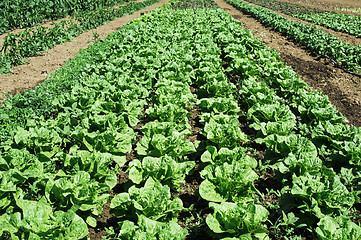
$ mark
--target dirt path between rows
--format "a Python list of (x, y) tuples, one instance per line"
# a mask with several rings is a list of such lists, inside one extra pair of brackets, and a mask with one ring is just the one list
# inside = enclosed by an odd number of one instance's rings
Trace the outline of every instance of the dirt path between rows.
[(243, 13), (224, 1), (222, 0), (215, 0), (218, 5), (239, 21), (243, 23), (245, 28), (251, 30), (254, 36), (258, 38), (269, 47), (280, 52), (282, 60), (296, 71), (302, 79), (314, 89), (319, 91), (328, 96), (334, 106), (349, 120), (350, 124), (359, 127), (361, 126), (361, 78), (348, 74), (337, 68), (335, 68), (331, 62), (308, 50), (304, 47), (291, 41), (281, 34), (272, 30), (271, 28), (263, 26), (260, 22), (250, 16)]
[(3, 74), (0, 74), (0, 101), (6, 98), (6, 93), (14, 95), (23, 91), (35, 88), (39, 83), (43, 81), (52, 73), (65, 64), (68, 59), (74, 57), (80, 50), (86, 48), (95, 42), (91, 41), (94, 39), (93, 31), (97, 33), (101, 39), (105, 38), (107, 34), (109, 34), (115, 31), (132, 20), (139, 17), (143, 13), (157, 8), (170, 1), (171, 0), (163, 0), (160, 2), (152, 5), (134, 13), (114, 20), (109, 23), (92, 30), (83, 33), (69, 42), (57, 46), (50, 50), (42, 56), (33, 57), (29, 58), (28, 64), (19, 65), (12, 68), (12, 73), (7, 75)]

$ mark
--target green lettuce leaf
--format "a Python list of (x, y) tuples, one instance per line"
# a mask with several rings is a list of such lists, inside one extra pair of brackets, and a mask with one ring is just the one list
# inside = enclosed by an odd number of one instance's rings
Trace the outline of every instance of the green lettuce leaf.
[(129, 165), (129, 177), (134, 183), (139, 184), (144, 181), (150, 177), (156, 179), (162, 183), (167, 185), (171, 187), (174, 186), (178, 186), (179, 183), (184, 183), (186, 175), (195, 167), (195, 161), (189, 161), (179, 162), (174, 158), (166, 155), (159, 158), (153, 157), (144, 157), (141, 163), (139, 160), (133, 160)]
[(260, 225), (267, 220), (269, 213), (263, 206), (252, 203), (240, 203), (238, 204), (229, 202), (225, 202), (218, 204), (210, 202), (209, 204), (212, 209), (214, 209), (214, 214), (207, 215), (206, 221), (207, 225), (214, 233), (223, 235), (237, 237), (240, 239), (253, 239), (255, 238), (249, 238), (252, 233), (254, 237), (258, 236), (260, 237), (255, 239), (267, 239), (267, 230)]
[(245, 165), (241, 162), (235, 162), (231, 164), (225, 163), (219, 166), (213, 165), (209, 165), (201, 172), (201, 176), (206, 179), (200, 184), (199, 191), (201, 197), (209, 201), (222, 202), (226, 201), (245, 202), (251, 201), (254, 190), (254, 181), (258, 179), (258, 176), (249, 166)]
[(216, 143), (219, 148), (233, 148), (238, 146), (242, 142), (247, 142), (248, 140), (247, 135), (240, 130), (240, 124), (238, 120), (238, 116), (230, 116), (221, 114), (219, 115), (211, 115), (203, 114), (203, 118), (207, 119), (204, 129), (203, 135), (205, 135), (209, 141)]
[(188, 235), (188, 231), (180, 226), (175, 222), (172, 221), (168, 222), (160, 222), (147, 218), (144, 215), (139, 217), (138, 225), (136, 225), (132, 222), (128, 221), (124, 221), (121, 226), (121, 229), (119, 235), (120, 239), (129, 240), (137, 239), (148, 240), (148, 239), (153, 240), (183, 240)]
[(127, 213), (129, 217), (138, 217), (142, 215), (153, 220), (174, 220), (177, 218), (178, 214), (183, 208), (183, 204), (180, 198), (176, 197), (172, 200), (171, 200), (170, 188), (167, 186), (163, 186), (159, 181), (155, 181), (152, 177), (149, 177), (145, 183), (144, 187), (139, 188), (135, 186), (130, 187), (127, 193), (122, 193), (115, 195), (111, 202), (110, 206), (119, 218), (123, 213)]
[(319, 221), (318, 226), (316, 229), (316, 232), (320, 240), (356, 240), (361, 238), (361, 227), (350, 220), (341, 216), (337, 218), (333, 218), (329, 216), (325, 216)]
[(207, 149), (201, 156), (201, 161), (205, 163), (215, 164), (217, 165), (221, 165), (226, 162), (228, 163), (232, 163), (236, 161), (241, 161), (244, 165), (248, 165), (249, 166), (253, 169), (257, 167), (258, 164), (256, 160), (246, 154), (247, 150), (247, 149), (242, 147), (238, 147), (231, 149), (225, 148), (221, 148), (218, 152), (216, 147), (212, 146), (207, 146), (206, 149)]

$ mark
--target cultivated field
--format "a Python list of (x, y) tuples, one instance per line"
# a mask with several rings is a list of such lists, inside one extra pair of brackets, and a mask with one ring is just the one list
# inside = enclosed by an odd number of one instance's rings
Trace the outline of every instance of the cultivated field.
[(284, 239), (361, 240), (361, 75), (361, 19), (358, 15), (359, 1), (309, 0), (212, 0), (80, 1), (72, 5), (60, 0), (62, 7), (56, 10), (50, 0), (38, 0), (30, 8), (19, 1), (0, 3), (1, 30), (0, 84), (0, 239), (197, 239), (251, 240)]

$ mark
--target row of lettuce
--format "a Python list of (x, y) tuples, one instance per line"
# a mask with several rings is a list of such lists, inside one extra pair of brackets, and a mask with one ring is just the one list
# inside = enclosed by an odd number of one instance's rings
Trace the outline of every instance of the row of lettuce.
[[(116, 18), (131, 14), (137, 11), (160, 1), (161, 0), (148, 0), (141, 2), (130, 2), (123, 6), (107, 8), (105, 7), (84, 11), (77, 13), (71, 18), (54, 24), (54, 26), (48, 27), (39, 26), (27, 29), (18, 33), (10, 33), (5, 36), (0, 53), (0, 73), (9, 73), (12, 66), (23, 64), (28, 57), (37, 56), (59, 44), (69, 41), (82, 33), (103, 25), (103, 24)], [(94, 34), (94, 41), (98, 40), (96, 31)]]
[(278, 11), (291, 16), (300, 18), (300, 19), (315, 23), (319, 25), (333, 29), (337, 31), (345, 32), (356, 36), (361, 37), (361, 18), (360, 16), (334, 12), (311, 8), (287, 2), (283, 2), (278, 0), (245, 0), (248, 2), (255, 4), (274, 10)]
[(75, 0), (71, 1), (61, 0), (32, 0), (28, 1), (16, 0), (5, 0), (0, 2), (0, 35), (14, 29), (18, 28), (31, 27), (39, 23), (42, 23), (47, 20), (56, 20), (71, 15), (82, 12), (90, 11), (94, 11), (100, 8), (123, 4), (128, 1), (120, 0)]
[(261, 23), (272, 28), (277, 31), (289, 37), (322, 55), (325, 55), (332, 59), (340, 65), (345, 68), (352, 71), (356, 71), (360, 70), (361, 64), (361, 47), (352, 45), (343, 41), (340, 41), (337, 36), (330, 34), (326, 34), (316, 26), (304, 24), (298, 21), (288, 19), (272, 11), (257, 5), (253, 5), (241, 0), (229, 0), (227, 1), (240, 10), (251, 15), (261, 21)]
[[(300, 239), (305, 232), (319, 239), (360, 239), (361, 227), (354, 222), (359, 221), (359, 186), (361, 158), (361, 130), (343, 124), (345, 119), (330, 103), (327, 97), (310, 90), (291, 68), (282, 63), (277, 52), (270, 50), (223, 10), (204, 9), (188, 10), (170, 10), (168, 5), (151, 12), (125, 26), (102, 42), (87, 49), (34, 90), (9, 98), (0, 108), (0, 122), (4, 129), (1, 133), (0, 180), (0, 236), (15, 239), (81, 239), (87, 236), (89, 227), (99, 227), (98, 219), (108, 201), (118, 224), (107, 229), (109, 239), (182, 239), (193, 234), (195, 227), (202, 228), (210, 239), (267, 239), (274, 236)], [(188, 177), (198, 172), (202, 180), (196, 195), (207, 204), (203, 209), (195, 209), (183, 197)], [(197, 220), (194, 227), (180, 221), (180, 214), (189, 213)], [(117, 173), (126, 171), (130, 180), (123, 184), (119, 184)], [(265, 179), (268, 171), (274, 172), (269, 180)], [(258, 156), (266, 149), (263, 157)]]

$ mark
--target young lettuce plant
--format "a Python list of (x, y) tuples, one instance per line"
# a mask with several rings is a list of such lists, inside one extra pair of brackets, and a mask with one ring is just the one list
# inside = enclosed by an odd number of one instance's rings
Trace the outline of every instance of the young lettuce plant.
[(166, 154), (173, 157), (182, 156), (192, 153), (196, 151), (194, 144), (189, 141), (190, 140), (184, 139), (185, 135), (190, 134), (189, 129), (182, 129), (182, 132), (177, 131), (178, 127), (176, 123), (170, 122), (162, 122), (154, 121), (146, 124), (143, 128), (144, 135), (137, 145), (136, 149), (139, 155), (148, 156), (160, 157)]
[(115, 195), (111, 202), (110, 206), (118, 217), (120, 217), (126, 213), (128, 218), (136, 219), (143, 215), (144, 216), (153, 220), (162, 221), (176, 221), (179, 212), (183, 210), (183, 204), (181, 199), (177, 197), (171, 200), (170, 188), (167, 186), (163, 186), (159, 181), (155, 180), (150, 176), (145, 183), (144, 187), (139, 188), (134, 185), (126, 192)]
[(63, 239), (75, 240), (85, 238), (88, 234), (88, 228), (83, 219), (76, 214), (78, 206), (73, 205), (67, 212), (59, 211), (54, 211), (53, 207), (47, 202), (46, 198), (42, 198), (38, 201), (25, 200), (20, 196), (16, 196), (20, 198), (16, 200), (17, 207), (21, 208), (21, 212), (7, 213), (0, 216), (0, 236), (3, 236), (3, 233), (8, 233), (12, 240), (29, 239), (54, 239), (58, 240)]
[(121, 223), (121, 229), (117, 237), (121, 239), (128, 240), (139, 239), (154, 240), (158, 240), (160, 239), (165, 240), (169, 239), (176, 240), (184, 240), (188, 234), (187, 230), (183, 228), (175, 222), (171, 221), (167, 222), (159, 222), (145, 217), (145, 216), (141, 215), (136, 226), (133, 222), (127, 220)]
[(195, 161), (185, 161), (179, 162), (179, 159), (166, 155), (156, 158), (158, 157), (144, 157), (142, 161), (136, 159), (130, 162), (128, 172), (129, 170), (129, 177), (134, 183), (139, 184), (143, 182), (150, 177), (156, 179), (165, 185), (172, 187), (178, 187), (180, 183), (184, 183), (186, 175), (195, 167)]
[[(252, 200), (252, 196), (255, 190), (254, 181), (258, 179), (258, 175), (254, 172), (250, 166), (240, 160), (241, 161), (235, 161), (231, 164), (225, 163), (219, 166), (215, 165), (209, 165), (201, 172), (201, 176), (206, 179), (200, 184), (199, 191), (201, 197), (209, 201), (218, 202), (230, 201), (239, 202), (248, 202)], [(252, 165), (252, 162), (247, 162)]]
[(256, 139), (256, 143), (265, 143), (267, 149), (265, 157), (268, 158), (269, 156), (271, 161), (276, 159), (277, 161), (272, 167), (279, 170), (279, 172), (284, 173), (290, 172), (300, 175), (304, 174), (308, 172), (314, 173), (319, 171), (322, 166), (322, 161), (318, 157), (318, 152), (316, 146), (308, 139), (297, 134), (292, 133), (286, 136), (273, 134), (268, 136), (264, 138), (260, 138)]
[(296, 117), (291, 111), (288, 106), (279, 103), (269, 104), (263, 104), (255, 103), (247, 112), (247, 119), (253, 122), (250, 126), (256, 130), (260, 130), (263, 136), (267, 136), (271, 134), (287, 135), (292, 132), (296, 125)]
[(240, 128), (240, 124), (237, 116), (232, 116), (220, 114), (218, 115), (211, 115), (206, 113), (202, 115), (203, 121), (206, 122), (205, 125), (203, 135), (207, 136), (207, 139), (214, 143), (218, 145), (218, 147), (233, 148), (238, 146), (240, 142), (248, 142), (248, 138), (246, 134), (242, 132)]
[(238, 147), (231, 149), (226, 148), (222, 148), (218, 151), (216, 147), (214, 146), (207, 146), (206, 149), (207, 149), (201, 156), (201, 161), (205, 163), (208, 163), (217, 165), (221, 165), (224, 163), (230, 163), (230, 164), (236, 161), (240, 161), (241, 162), (245, 165), (247, 165), (254, 169), (257, 167), (257, 161), (253, 158), (247, 155), (246, 153), (248, 149), (242, 147)]
[(45, 196), (51, 203), (60, 208), (65, 209), (69, 208), (73, 205), (78, 205), (80, 211), (91, 211), (95, 215), (99, 215), (110, 196), (107, 192), (111, 189), (116, 185), (116, 175), (114, 174), (106, 182), (106, 184), (102, 184), (94, 179), (92, 179), (89, 173), (84, 171), (80, 171), (75, 174), (70, 176), (57, 177), (54, 179), (49, 179), (46, 185), (45, 190)]
[(203, 98), (199, 100), (198, 100), (197, 104), (202, 110), (202, 112), (209, 112), (215, 114), (224, 113), (222, 114), (232, 115), (236, 115), (240, 113), (241, 111), (238, 106), (238, 102), (231, 98), (218, 97), (216, 98)]
[(207, 215), (206, 222), (208, 226), (216, 235), (218, 239), (227, 240), (245, 239), (254, 240), (269, 240), (267, 234), (267, 230), (260, 225), (267, 220), (269, 213), (263, 206), (252, 203), (254, 202), (246, 203), (237, 203), (225, 202), (218, 204), (212, 202), (208, 205), (214, 210), (214, 214)]
[[(326, 216), (340, 215), (350, 210), (358, 199), (355, 192), (350, 191), (343, 185), (339, 176), (334, 173), (329, 169), (324, 169), (323, 171), (315, 175), (307, 174), (298, 177), (294, 175), (292, 179), (292, 185), (289, 190), (290, 196), (295, 201), (301, 202), (304, 204), (299, 206), (302, 211), (315, 216), (320, 219)], [(328, 171), (328, 173), (324, 172)]]
[(320, 240), (354, 240), (361, 239), (361, 227), (347, 218), (342, 216), (335, 218), (328, 216), (324, 216), (318, 223), (318, 227), (316, 228), (316, 232)]

